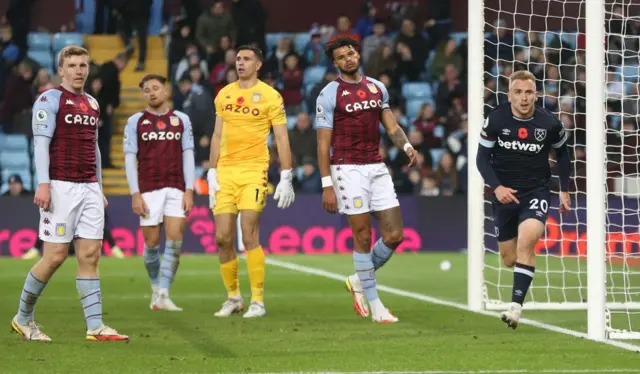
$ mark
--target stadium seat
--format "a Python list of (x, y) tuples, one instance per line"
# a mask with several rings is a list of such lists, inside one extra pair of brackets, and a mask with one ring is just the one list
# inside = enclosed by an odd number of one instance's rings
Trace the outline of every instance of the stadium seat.
[(302, 180), (304, 175), (303, 174), (304, 170), (302, 166), (298, 166), (297, 168), (296, 166), (295, 172), (296, 178), (301, 181)]
[(82, 34), (78, 33), (56, 33), (53, 37), (53, 49), (54, 53), (56, 53), (66, 46), (74, 44), (77, 45), (84, 45), (84, 39)]
[(32, 181), (31, 175), (28, 169), (22, 169), (2, 168), (2, 180), (7, 182), (11, 175), (17, 174), (21, 177), (23, 184), (26, 189), (31, 189)]
[(287, 116), (287, 127), (290, 129), (292, 129), (296, 126), (297, 122), (297, 116)]
[(52, 43), (50, 34), (42, 32), (32, 32), (28, 34), (28, 44), (29, 50), (34, 51), (43, 51), (50, 52)]
[(639, 81), (640, 75), (639, 66), (635, 65), (625, 65), (623, 66), (619, 66), (617, 69), (622, 75), (623, 80), (626, 82), (631, 82), (635, 83)]
[(44, 68), (51, 70), (53, 69), (54, 61), (51, 51), (37, 50), (29, 50), (27, 54), (29, 58), (33, 59), (35, 61), (39, 64)]
[(428, 83), (418, 82), (407, 82), (402, 85), (402, 95), (408, 100), (418, 99), (427, 100), (432, 100), (432, 92), (431, 87)]
[(573, 49), (577, 49), (577, 45), (578, 33), (572, 32), (562, 32), (560, 35), (561, 39), (565, 44)]
[(0, 154), (0, 165), (5, 168), (10, 168), (17, 169), (24, 168), (28, 170), (30, 161), (29, 156), (26, 152), (22, 151), (2, 151)]
[(429, 150), (431, 151), (430, 152), (433, 163), (433, 170), (437, 169), (437, 166), (442, 155), (446, 150), (447, 149), (441, 148), (433, 148)]
[(266, 36), (266, 47), (267, 51), (265, 51), (265, 55), (270, 55), (274, 47), (276, 47), (279, 40), (282, 36), (284, 34), (280, 33), (268, 33)]
[(454, 32), (450, 34), (450, 37), (455, 41), (456, 45), (456, 47), (460, 45), (466, 38), (467, 40), (467, 33), (465, 32)]
[(9, 189), (9, 185), (7, 183), (3, 183), (1, 184), (0, 185), (0, 196), (5, 194)]
[(316, 84), (321, 81), (324, 77), (326, 71), (326, 67), (320, 66), (313, 66), (315, 67), (310, 67), (306, 69), (304, 73), (303, 84), (305, 85)]
[(14, 151), (21, 151), (26, 153), (28, 148), (28, 143), (27, 139), (25, 135), (17, 134), (10, 134), (5, 136), (4, 146), (1, 150)]
[(311, 38), (310, 34), (308, 33), (296, 33), (294, 37), (294, 41), (296, 49), (296, 51), (300, 54), (302, 53), (306, 46), (309, 42)]
[(5, 144), (7, 136), (5, 133), (0, 130), (0, 150), (6, 149), (5, 148)]
[(421, 106), (425, 103), (433, 103), (429, 100), (413, 99), (412, 100), (408, 100), (406, 103), (406, 112), (405, 114), (408, 120), (412, 123), (416, 118), (420, 110)]

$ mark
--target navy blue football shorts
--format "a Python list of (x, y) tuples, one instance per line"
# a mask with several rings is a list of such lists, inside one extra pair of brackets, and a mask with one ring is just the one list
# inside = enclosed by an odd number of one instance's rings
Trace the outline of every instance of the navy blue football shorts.
[(492, 204), (493, 210), (493, 221), (498, 242), (502, 242), (510, 240), (518, 236), (518, 228), (521, 223), (528, 219), (535, 219), (545, 224), (548, 216), (550, 191), (545, 186), (536, 189), (516, 194), (519, 204), (515, 203), (503, 204), (498, 201), (494, 196)]

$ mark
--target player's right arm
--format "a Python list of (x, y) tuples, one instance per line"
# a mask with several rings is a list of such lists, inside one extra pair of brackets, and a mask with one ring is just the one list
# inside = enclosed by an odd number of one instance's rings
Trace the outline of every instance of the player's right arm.
[(34, 159), (37, 177), (39, 184), (34, 199), (34, 204), (43, 209), (49, 209), (51, 201), (50, 196), (50, 181), (49, 177), (50, 161), (49, 147), (55, 132), (56, 126), (56, 119), (59, 108), (59, 104), (61, 92), (57, 90), (48, 90), (39, 97), (33, 105), (32, 116), (32, 128), (34, 136)]
[(138, 142), (137, 131), (137, 124), (143, 113), (136, 113), (128, 119), (124, 129), (123, 140), (123, 147), (125, 155), (125, 170), (130, 192), (132, 196), (132, 208), (135, 214), (145, 217), (148, 211), (148, 208), (140, 193), (139, 186), (139, 179), (137, 165)]
[(333, 214), (337, 211), (337, 200), (333, 186), (331, 175), (330, 152), (332, 140), (334, 110), (336, 105), (336, 94), (337, 88), (331, 85), (338, 85), (332, 82), (322, 91), (318, 97), (316, 105), (317, 141), (317, 155), (319, 170), (320, 170), (323, 192), (323, 206), (326, 211)]
[(514, 194), (518, 191), (502, 186), (496, 174), (490, 161), (495, 143), (498, 137), (498, 127), (492, 122), (490, 122), (490, 114), (486, 119), (483, 126), (476, 159), (476, 165), (482, 176), (486, 184), (488, 184), (494, 192), (498, 201), (504, 204), (513, 202), (518, 203), (517, 199)]
[(216, 192), (220, 191), (220, 187), (217, 180), (217, 164), (219, 157), (221, 144), (223, 120), (222, 115), (222, 109), (218, 99), (224, 90), (217, 95), (215, 102), (216, 115), (214, 131), (210, 143), (210, 168), (207, 173), (207, 179), (209, 190), (209, 198), (210, 208), (213, 209), (216, 203), (215, 196)]

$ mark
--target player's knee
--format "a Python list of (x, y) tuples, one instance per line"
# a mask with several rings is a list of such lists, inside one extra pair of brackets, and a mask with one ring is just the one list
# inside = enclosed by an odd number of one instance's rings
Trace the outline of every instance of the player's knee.
[(76, 256), (79, 263), (85, 266), (89, 266), (93, 267), (97, 266), (100, 258), (100, 249), (102, 248), (96, 245), (92, 245), (76, 251)]
[(361, 249), (367, 249), (371, 248), (371, 232), (369, 228), (363, 228), (365, 229), (361, 229), (355, 230), (354, 234), (354, 241), (359, 245)]
[(229, 235), (225, 235), (221, 233), (217, 234), (216, 235), (216, 243), (220, 251), (233, 251), (233, 239), (234, 238)]
[(57, 252), (51, 254), (45, 257), (46, 261), (45, 262), (48, 267), (52, 270), (54, 270), (58, 268), (63, 264), (67, 257), (67, 253), (61, 251), (57, 251)]
[(500, 254), (502, 255), (503, 262), (505, 266), (506, 267), (510, 268), (515, 266), (517, 259), (517, 255), (513, 253), (504, 253)]
[(401, 244), (404, 239), (404, 233), (402, 229), (395, 229), (391, 231), (386, 233), (383, 233), (383, 241), (388, 247), (392, 248), (396, 248)]

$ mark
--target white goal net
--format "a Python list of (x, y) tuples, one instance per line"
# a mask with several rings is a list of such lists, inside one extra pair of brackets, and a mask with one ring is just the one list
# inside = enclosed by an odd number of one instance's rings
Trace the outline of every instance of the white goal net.
[[(633, 0), (608, 1), (604, 4), (603, 41), (600, 45), (602, 61), (594, 60), (586, 49), (597, 44), (586, 40), (596, 33), (594, 19), (587, 20), (586, 10), (589, 0), (484, 0), (483, 13), (484, 36), (483, 117), (492, 108), (507, 101), (508, 77), (514, 71), (526, 69), (536, 76), (540, 99), (538, 104), (557, 114), (569, 134), (568, 144), (572, 158), (572, 173), (570, 187), (573, 211), (563, 215), (559, 213), (558, 182), (553, 155), (550, 161), (553, 173), (546, 231), (536, 248), (536, 272), (524, 305), (525, 310), (589, 310), (589, 290), (596, 279), (604, 283), (602, 327), (609, 338), (640, 339), (640, 131), (640, 73), (638, 69), (640, 45), (640, 2)], [(482, 272), (482, 288), (473, 286), (476, 292), (482, 292), (482, 308), (501, 311), (511, 300), (513, 272), (504, 266), (498, 250), (492, 218), (491, 193), (485, 193), (483, 200), (470, 197), (470, 205), (483, 205)], [(591, 215), (600, 214), (604, 228), (604, 236), (601, 245), (587, 241), (587, 206)], [(600, 84), (601, 95), (588, 94), (587, 71), (599, 67), (603, 71), (604, 82)], [(601, 248), (607, 272), (599, 277), (597, 266), (587, 265), (588, 248)], [(587, 126), (589, 116), (598, 102), (602, 103), (601, 119)], [(598, 181), (594, 181), (593, 173), (604, 172), (600, 182), (604, 189), (600, 199), (594, 201), (593, 197), (598, 191)], [(599, 165), (587, 164), (588, 137), (593, 150), (600, 144), (603, 150), (590, 155), (590, 162), (595, 159)], [(470, 282), (475, 273), (470, 256)], [(470, 228), (470, 253), (472, 249), (473, 234)], [(469, 61), (480, 61), (469, 54)], [(587, 196), (587, 185), (594, 190)]]

